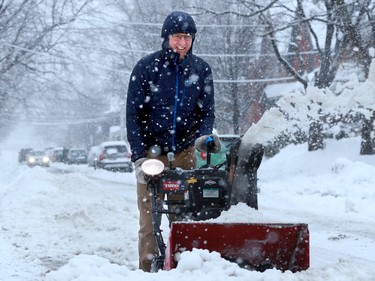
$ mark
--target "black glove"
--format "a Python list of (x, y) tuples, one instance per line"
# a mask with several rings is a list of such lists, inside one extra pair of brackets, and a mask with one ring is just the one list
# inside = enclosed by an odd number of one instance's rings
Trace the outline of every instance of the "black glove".
[(219, 138), (216, 134), (213, 134), (209, 135), (204, 135), (196, 139), (194, 147), (201, 152), (207, 152), (209, 147), (210, 149), (211, 147), (211, 152), (214, 153), (219, 153), (221, 150), (221, 143)]

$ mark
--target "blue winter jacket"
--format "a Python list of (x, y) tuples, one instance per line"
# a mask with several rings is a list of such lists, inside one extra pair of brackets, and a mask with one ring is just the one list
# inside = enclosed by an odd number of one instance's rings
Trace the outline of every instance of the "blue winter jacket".
[(192, 54), (191, 49), (182, 62), (178, 62), (178, 54), (174, 53), (168, 46), (141, 59), (135, 66), (130, 78), (127, 97), (126, 120), (127, 137), (131, 147), (132, 157), (133, 162), (146, 155), (148, 149), (157, 144), (161, 149), (161, 153), (165, 154), (171, 151), (176, 153), (193, 146), (195, 139), (200, 136), (212, 133), (214, 121), (214, 92), (212, 72), (209, 64), (202, 59)]

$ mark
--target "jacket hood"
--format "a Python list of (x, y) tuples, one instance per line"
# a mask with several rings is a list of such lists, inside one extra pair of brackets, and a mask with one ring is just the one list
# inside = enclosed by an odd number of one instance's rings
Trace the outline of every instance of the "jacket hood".
[[(169, 48), (169, 35), (176, 33), (189, 33), (195, 35), (197, 31), (196, 25), (194, 20), (188, 13), (180, 11), (174, 11), (167, 16), (163, 24), (161, 32), (161, 38), (163, 39), (162, 48), (165, 49)], [(193, 48), (194, 38), (193, 39), (192, 46), (188, 53), (189, 54), (191, 53)]]
[(187, 13), (180, 11), (175, 11), (168, 15), (165, 20), (161, 31), (161, 36), (164, 40), (168, 39), (169, 35), (176, 33), (189, 33), (195, 35), (197, 31), (196, 27), (195, 22), (191, 16)]

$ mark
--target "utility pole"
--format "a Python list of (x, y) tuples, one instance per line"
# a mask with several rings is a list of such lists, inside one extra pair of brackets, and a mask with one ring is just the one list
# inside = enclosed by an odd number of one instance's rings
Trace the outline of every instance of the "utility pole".
[(120, 140), (123, 141), (125, 140), (125, 102), (121, 101), (120, 104)]

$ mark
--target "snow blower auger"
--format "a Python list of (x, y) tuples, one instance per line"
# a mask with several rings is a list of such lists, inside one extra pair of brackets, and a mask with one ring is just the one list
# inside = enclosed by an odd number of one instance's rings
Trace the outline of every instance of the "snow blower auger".
[[(143, 163), (142, 168), (145, 174), (151, 196), (151, 208), (154, 233), (159, 251), (159, 255), (153, 260), (151, 271), (156, 272), (161, 269), (170, 270), (177, 266), (179, 253), (197, 248), (219, 252), (223, 258), (235, 262), (240, 266), (251, 270), (264, 271), (271, 268), (275, 268), (284, 271), (288, 270), (295, 272), (308, 269), (309, 265), (309, 233), (307, 224), (251, 223), (217, 223), (205, 220), (219, 217), (222, 211), (227, 210), (232, 206), (242, 201), (254, 209), (258, 209), (257, 194), (257, 171), (263, 156), (263, 146), (248, 147), (240, 140), (232, 146), (228, 154), (225, 169), (221, 169), (223, 165), (211, 166), (209, 156), (212, 150), (213, 142), (207, 141), (207, 164), (199, 169), (191, 170), (184, 170), (173, 167), (173, 153), (168, 153), (169, 167), (165, 167), (161, 161), (154, 159), (149, 159)], [(162, 214), (172, 216), (176, 219), (171, 223), (167, 247), (165, 244), (160, 226), (160, 218)]]

